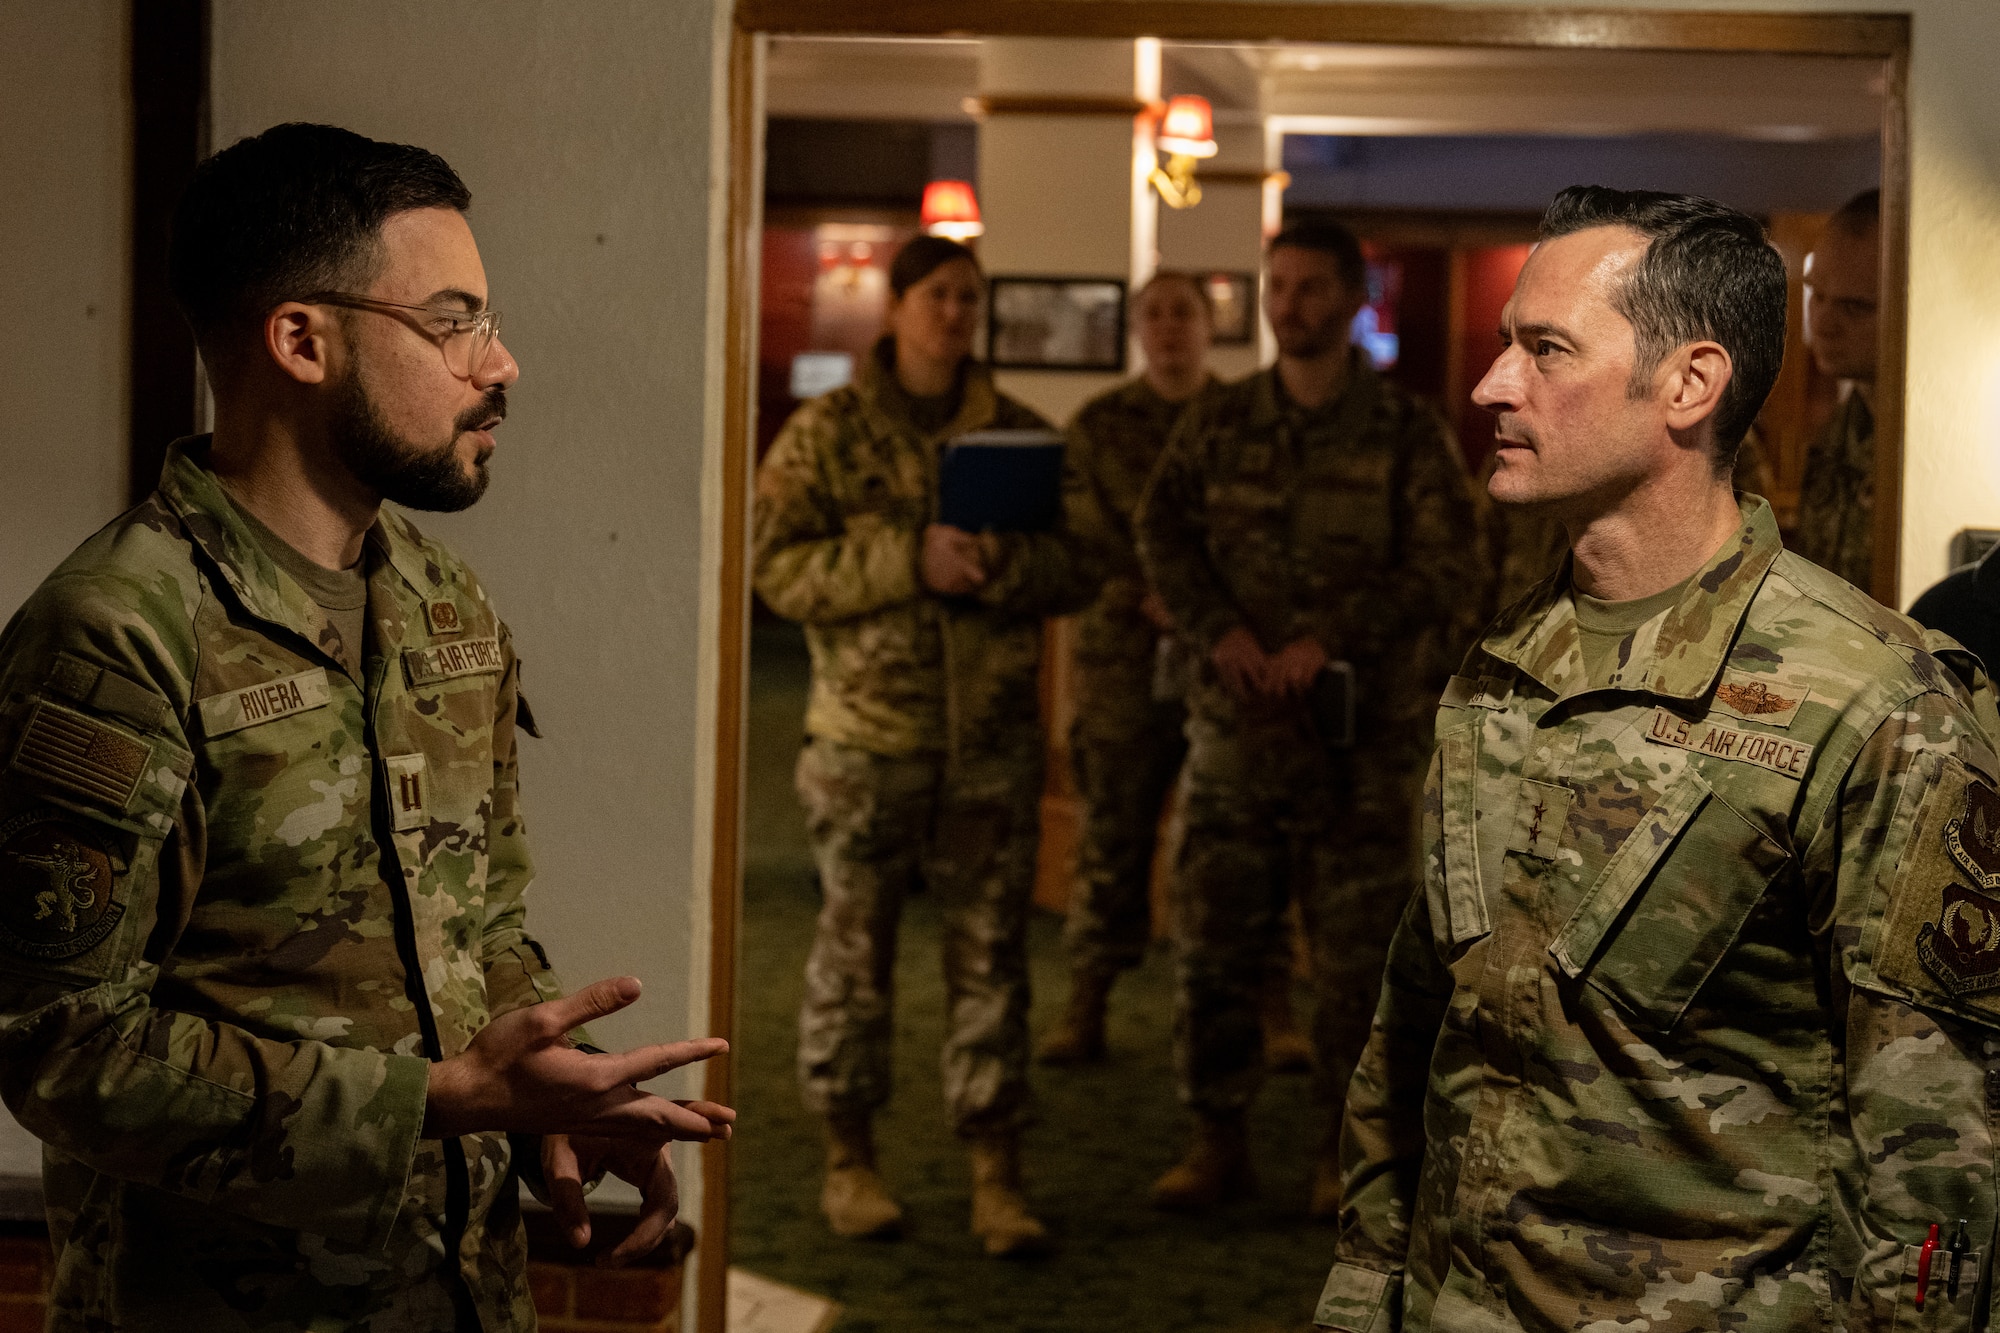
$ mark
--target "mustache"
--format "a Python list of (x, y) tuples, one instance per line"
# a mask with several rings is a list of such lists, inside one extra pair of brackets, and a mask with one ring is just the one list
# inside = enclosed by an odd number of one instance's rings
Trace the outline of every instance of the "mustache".
[(1495, 441), (1501, 443), (1538, 449), (1539, 442), (1534, 432), (1520, 425), (1513, 413), (1497, 413), (1495, 417)]
[(454, 421), (455, 430), (461, 433), (483, 428), (504, 420), (509, 412), (504, 388), (497, 386), (487, 391), (479, 403), (461, 413)]

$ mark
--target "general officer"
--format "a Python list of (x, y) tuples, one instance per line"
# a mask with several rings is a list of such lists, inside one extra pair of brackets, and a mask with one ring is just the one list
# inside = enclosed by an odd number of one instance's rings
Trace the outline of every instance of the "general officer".
[(582, 1186), (608, 1169), (642, 1186), (645, 1215), (615, 1257), (640, 1254), (663, 1238), (677, 1210), (667, 1139), (727, 1136), (733, 1111), (642, 1095), (629, 1085), (725, 1048), (706, 1040), (605, 1055), (575, 1050), (567, 1032), (636, 998), (636, 979), (606, 980), (565, 999), (523, 915), (531, 871), (517, 792), (516, 729), (533, 730), (509, 633), (468, 567), (383, 502), (456, 511), (479, 499), (517, 366), (500, 341), (460, 179), (433, 153), (296, 123), (238, 143), (200, 166), (176, 217), (170, 271), (214, 390), (216, 431), (173, 445), (157, 492), (85, 543), (38, 588), (0, 640), (0, 1074), (7, 1106), (44, 1144), (44, 1187), (57, 1266), (47, 1319), (51, 1330), (532, 1329), (516, 1174), (548, 1187), (573, 1239), (588, 1237)]
[(2000, 766), (1975, 712), (1991, 708), (1969, 655), (1782, 548), (1768, 505), (1730, 490), (1731, 456), (1777, 376), (1785, 340), (1785, 267), (1754, 220), (1701, 198), (1576, 186), (1557, 197), (1501, 321), (1503, 350), (1473, 395), (1497, 420), (1496, 501), (1555, 514), (1571, 534), (1571, 559), (1488, 630), (1443, 698), (1424, 808), (1425, 882), (1397, 929), (1372, 1039), (1348, 1096), (1342, 1230), (1316, 1321), (1333, 1329), (1869, 1329), (1981, 1327), (1997, 1215), (1992, 1052), (2000, 1041)]
[(1018, 1134), (1027, 1110), (1028, 990), (1025, 927), (1036, 864), (1043, 765), (1038, 693), (1043, 618), (1081, 608), (1096, 586), (1083, 542), (1066, 525), (1039, 533), (975, 534), (937, 523), (939, 453), (948, 440), (976, 429), (1047, 429), (1037, 414), (999, 392), (969, 356), (984, 282), (970, 250), (928, 235), (909, 242), (891, 263), (889, 329), (849, 385), (803, 405), (785, 426), (758, 470), (754, 522), (754, 586), (776, 612), (805, 623), (814, 671), (797, 778), (826, 898), (807, 965), (797, 1067), (807, 1105), (827, 1118), (828, 1154), (821, 1206), (837, 1235), (893, 1234), (903, 1215), (877, 1172), (871, 1119), (890, 1094), (895, 937), (902, 900), (922, 879), (938, 895), (946, 917), (944, 959), (948, 1006), (942, 1069), (955, 1130), (970, 1143), (973, 1175), (972, 1228), (993, 1256), (1040, 1251), (1047, 1235), (1021, 1193)]
[[(1147, 577), (1202, 662), (1191, 693), (1185, 838), (1176, 876), (1176, 1059), (1183, 1100), (1196, 1111), (1197, 1131), (1185, 1157), (1153, 1185), (1154, 1203), (1176, 1209), (1205, 1209), (1252, 1186), (1245, 1116), (1264, 1075), (1257, 1000), (1282, 931), (1288, 894), (1297, 892), (1313, 963), (1315, 1090), (1328, 1107), (1329, 1131), (1366, 1035), (1387, 940), (1414, 877), (1414, 805), (1425, 753), (1423, 682), (1451, 625), (1453, 604), (1476, 579), (1473, 498), (1459, 455), (1437, 414), (1377, 374), (1349, 340), (1349, 326), (1366, 297), (1364, 258), (1353, 236), (1333, 223), (1294, 223), (1271, 241), (1264, 289), (1280, 358), (1272, 369), (1201, 396), (1181, 420), (1142, 502), (1136, 528)], [(1352, 665), (1357, 739), (1343, 750), (1328, 700), (1336, 661)], [(1313, 1211), (1330, 1216), (1338, 1204), (1338, 1163), (1331, 1132), (1315, 1169)]]

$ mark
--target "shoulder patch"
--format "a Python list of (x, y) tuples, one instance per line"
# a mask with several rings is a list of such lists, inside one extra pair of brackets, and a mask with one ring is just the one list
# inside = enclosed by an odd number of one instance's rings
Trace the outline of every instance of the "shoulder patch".
[(151, 758), (151, 747), (140, 739), (73, 709), (45, 700), (36, 705), (8, 768), (13, 772), (122, 812), (130, 802)]
[(1933, 995), (1947, 1007), (1994, 1025), (2000, 1020), (2000, 948), (2000, 793), (1957, 763), (1946, 762), (1940, 780), (1918, 810), (1900, 858), (1873, 966), (1878, 979), (1918, 996)]
[(110, 853), (99, 841), (100, 835), (56, 811), (44, 808), (25, 811), (0, 826), (0, 871), (7, 886), (0, 894), (0, 946), (31, 958), (56, 962), (75, 957), (103, 942), (122, 918), (123, 908), (112, 900), (114, 870)]

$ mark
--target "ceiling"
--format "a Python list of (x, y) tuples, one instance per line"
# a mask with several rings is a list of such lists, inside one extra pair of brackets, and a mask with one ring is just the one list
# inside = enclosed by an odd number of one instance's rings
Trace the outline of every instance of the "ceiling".
[[(1878, 135), (1883, 103), (1881, 62), (1861, 59), (1710, 53), (1492, 49), (1314, 44), (1163, 44), (1162, 50), (1163, 93), (1198, 92), (1215, 104), (1217, 122), (1247, 127), (1273, 116), (1287, 132), (1356, 135), (1458, 135), (1489, 134), (1591, 136), (1697, 132), (1788, 143)], [(767, 106), (774, 117), (966, 121), (979, 78), (979, 39), (773, 38), (768, 51)]]

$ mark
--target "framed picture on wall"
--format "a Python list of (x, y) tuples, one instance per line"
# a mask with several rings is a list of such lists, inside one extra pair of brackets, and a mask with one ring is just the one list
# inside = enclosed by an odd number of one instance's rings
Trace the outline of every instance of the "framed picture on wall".
[(990, 280), (988, 335), (989, 362), (997, 369), (1024, 369), (1122, 373), (1126, 364), (1126, 283), (1121, 279), (996, 276)]
[(1256, 309), (1257, 279), (1254, 273), (1217, 271), (1197, 274), (1197, 278), (1209, 295), (1213, 310), (1213, 342), (1217, 345), (1247, 345), (1255, 340), (1257, 325)]

